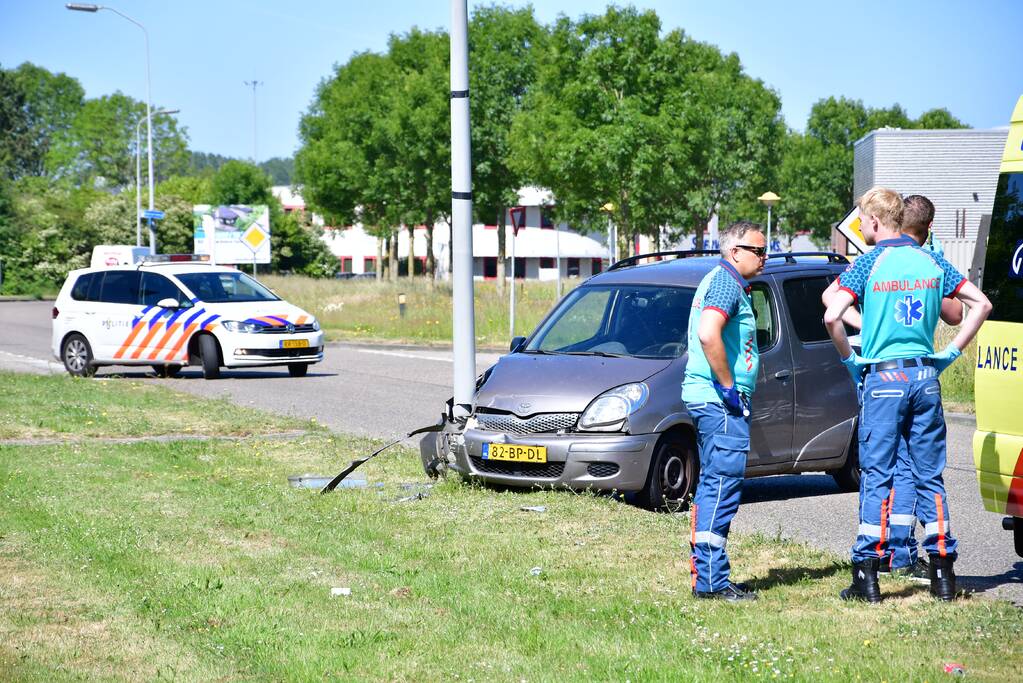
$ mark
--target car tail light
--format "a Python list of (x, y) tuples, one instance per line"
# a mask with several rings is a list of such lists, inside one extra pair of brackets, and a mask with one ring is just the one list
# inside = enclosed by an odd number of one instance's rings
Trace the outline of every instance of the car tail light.
[(52, 309), (52, 318), (55, 319), (57, 318), (59, 314), (59, 310), (55, 305)]

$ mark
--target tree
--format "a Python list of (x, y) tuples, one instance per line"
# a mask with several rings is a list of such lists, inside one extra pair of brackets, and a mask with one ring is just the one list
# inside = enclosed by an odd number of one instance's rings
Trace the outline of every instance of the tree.
[(732, 202), (742, 193), (754, 196), (756, 173), (775, 158), (782, 131), (777, 95), (744, 74), (736, 55), (723, 56), (717, 48), (692, 40), (679, 30), (661, 38), (659, 20), (654, 12), (611, 7), (602, 16), (585, 16), (575, 23), (563, 16), (555, 24), (527, 110), (516, 117), (513, 127), (514, 166), (554, 191), (558, 216), (580, 224), (603, 225), (602, 207), (607, 203), (620, 236), (656, 235), (662, 225), (695, 226), (699, 245), (707, 222), (721, 204)]
[(914, 128), (925, 129), (962, 129), (969, 128), (969, 126), (954, 116), (945, 108), (936, 108), (924, 112), (914, 123)]
[(829, 240), (832, 224), (841, 219), (850, 207), (843, 199), (851, 193), (851, 174), (847, 150), (841, 145), (827, 145), (816, 137), (791, 132), (787, 138), (779, 172), (778, 190), (783, 199), (776, 208), (779, 229), (790, 237), (800, 231), (809, 231), (813, 239), (820, 243)]
[[(396, 206), (389, 202), (389, 166), (395, 163), (388, 130), (385, 125), (392, 90), (397, 87), (398, 73), (389, 57), (369, 52), (354, 55), (346, 64), (337, 66), (332, 77), (320, 82), (309, 110), (300, 120), (299, 133), (302, 145), (295, 157), (296, 180), (302, 184), (303, 197), (309, 208), (324, 215), (328, 225), (346, 226), (361, 222), (367, 232), (381, 239), (390, 239), (401, 219)], [(393, 277), (397, 270), (388, 252), (389, 271)]]
[(240, 204), (249, 205), (271, 204), (273, 200), (269, 176), (252, 163), (236, 160), (225, 162), (212, 178), (210, 185), (210, 203), (220, 205)]
[(383, 193), (409, 231), (408, 275), (414, 275), (413, 227), (422, 224), (426, 230), (426, 271), (432, 281), (435, 271), (433, 248), (434, 224), (449, 213), (451, 204), (450, 133), (449, 41), (445, 33), (413, 30), (401, 36), (391, 36), (388, 53), (397, 73), (396, 87), (392, 90), (384, 125), (390, 143), (382, 160), (387, 162), (383, 174), (387, 184), (376, 191)]
[(469, 25), (470, 104), (473, 166), (473, 205), (478, 222), (487, 223), (495, 221), (498, 226), (497, 286), (503, 292), (505, 276), (506, 211), (517, 202), (517, 190), (529, 180), (520, 172), (511, 167), (510, 130), (515, 116), (522, 112), (526, 98), (535, 81), (540, 53), (544, 50), (546, 32), (536, 21), (531, 7), (516, 10), (500, 7), (480, 7), (475, 10)]
[(286, 158), (274, 157), (260, 163), (259, 167), (271, 177), (271, 181), (273, 185), (290, 185), (294, 174), (294, 158)]
[(12, 73), (0, 69), (0, 179), (11, 179), (19, 177), (35, 163), (36, 151), (33, 144), (31, 127), (26, 111), (26, 100), (25, 95)]
[(27, 157), (20, 171), (20, 175), (55, 176), (59, 171), (50, 155), (54, 141), (69, 131), (84, 102), (84, 91), (78, 80), (62, 73), (56, 74), (26, 61), (10, 72), (14, 80), (25, 97), (24, 109), (31, 132), (31, 155)]
[(783, 198), (779, 206), (779, 215), (787, 230), (810, 230), (814, 239), (821, 243), (829, 239), (831, 226), (842, 218), (854, 204), (853, 189), (853, 144), (875, 129), (886, 127), (942, 129), (967, 127), (945, 109), (931, 109), (913, 121), (899, 104), (884, 108), (865, 107), (861, 100), (829, 97), (814, 103), (808, 118), (805, 135), (790, 134), (781, 166), (779, 192)]
[[(86, 101), (69, 128), (57, 137), (48, 159), (58, 174), (70, 175), (80, 183), (102, 180), (108, 187), (127, 187), (135, 184), (136, 168), (135, 158), (137, 124), (145, 119), (145, 104), (117, 92), (112, 95)], [(187, 140), (183, 130), (179, 130), (172, 115), (153, 116), (154, 177), (158, 180), (184, 171), (187, 166)], [(145, 123), (142, 123), (140, 141), (143, 159), (142, 166), (145, 173), (147, 147)]]

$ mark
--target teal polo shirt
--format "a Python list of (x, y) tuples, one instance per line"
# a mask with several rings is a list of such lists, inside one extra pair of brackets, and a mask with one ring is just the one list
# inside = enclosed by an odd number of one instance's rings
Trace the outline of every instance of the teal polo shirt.
[(934, 333), (940, 315), (942, 298), (955, 296), (966, 281), (962, 274), (939, 254), (920, 247), (913, 238), (902, 237), (878, 242), (874, 249), (858, 258), (839, 278), (840, 289), (849, 293), (860, 306), (862, 315), (861, 344), (863, 357), (876, 360), (889, 360), (920, 357), (932, 354)]
[(756, 342), (756, 321), (752, 307), (749, 284), (730, 263), (723, 260), (703, 278), (695, 293), (688, 324), (688, 358), (682, 386), (682, 400), (687, 403), (710, 402), (721, 402), (721, 398), (713, 384), (715, 377), (706, 358), (698, 333), (700, 316), (708, 308), (723, 316), (727, 322), (721, 332), (727, 360), (735, 382), (741, 392), (748, 396), (754, 392), (759, 363), (759, 354)]

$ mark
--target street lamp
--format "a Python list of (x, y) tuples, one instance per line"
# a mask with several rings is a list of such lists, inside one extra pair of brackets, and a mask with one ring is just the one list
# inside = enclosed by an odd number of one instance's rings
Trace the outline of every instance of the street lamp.
[[(136, 126), (136, 146), (135, 150), (136, 164), (136, 246), (141, 247), (141, 219), (142, 215), (141, 206), (141, 192), (140, 139), (140, 129), (142, 122), (148, 120), (148, 118), (140, 118)], [(179, 112), (179, 109), (167, 110), (165, 108), (153, 113), (154, 116), (165, 114), (175, 114)]]
[[(149, 209), (154, 211), (155, 205), (154, 189), (151, 115), (151, 86), (148, 32), (142, 24), (114, 8), (102, 5), (75, 3), (66, 3), (66, 9), (73, 11), (95, 13), (101, 10), (110, 11), (139, 27), (143, 32), (145, 40), (146, 56), (146, 106), (148, 161)], [(150, 223), (150, 252), (156, 254), (156, 234)]]
[(780, 197), (772, 192), (768, 191), (758, 197), (758, 201), (766, 205), (768, 209), (767, 232), (767, 250), (770, 251), (771, 245), (771, 211), (773, 206), (780, 201)]
[(612, 220), (612, 213), (615, 209), (615, 205), (609, 201), (601, 207), (601, 211), (608, 213), (608, 236), (610, 249), (609, 258), (610, 265), (613, 265), (617, 260), (618, 247), (617, 240), (617, 230)]

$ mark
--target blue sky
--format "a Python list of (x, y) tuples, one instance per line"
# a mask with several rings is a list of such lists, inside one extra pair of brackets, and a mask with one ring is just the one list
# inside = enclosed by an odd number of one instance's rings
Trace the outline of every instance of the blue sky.
[[(694, 37), (739, 55), (747, 72), (778, 91), (787, 124), (801, 130), (813, 101), (834, 94), (860, 99), (872, 107), (901, 103), (913, 117), (933, 107), (945, 107), (970, 125), (981, 128), (1005, 126), (1016, 100), (1023, 92), (1022, 3), (1016, 0), (963, 2), (894, 0), (851, 3), (700, 1), (645, 1), (633, 4), (657, 11), (665, 30), (681, 27)], [(223, 0), (110, 0), (112, 6), (144, 24), (150, 35), (153, 102), (158, 106), (181, 109), (178, 119), (188, 129), (191, 149), (245, 158), (253, 157), (252, 91), (242, 81), (258, 79), (258, 153), (260, 158), (292, 155), (298, 144), (297, 123), (311, 100), (317, 83), (356, 52), (385, 49), (388, 34), (405, 32), (412, 27), (448, 29), (448, 0), (294, 0), (290, 2)], [(62, 2), (47, 0), (0, 0), (0, 63), (7, 69), (27, 60), (78, 78), (91, 98), (119, 90), (143, 101), (145, 97), (144, 45), (141, 30), (110, 12), (90, 14), (66, 11)], [(532, 3), (541, 22), (602, 11), (605, 4), (572, 0), (538, 0)], [(524, 2), (500, 3), (521, 7)]]

